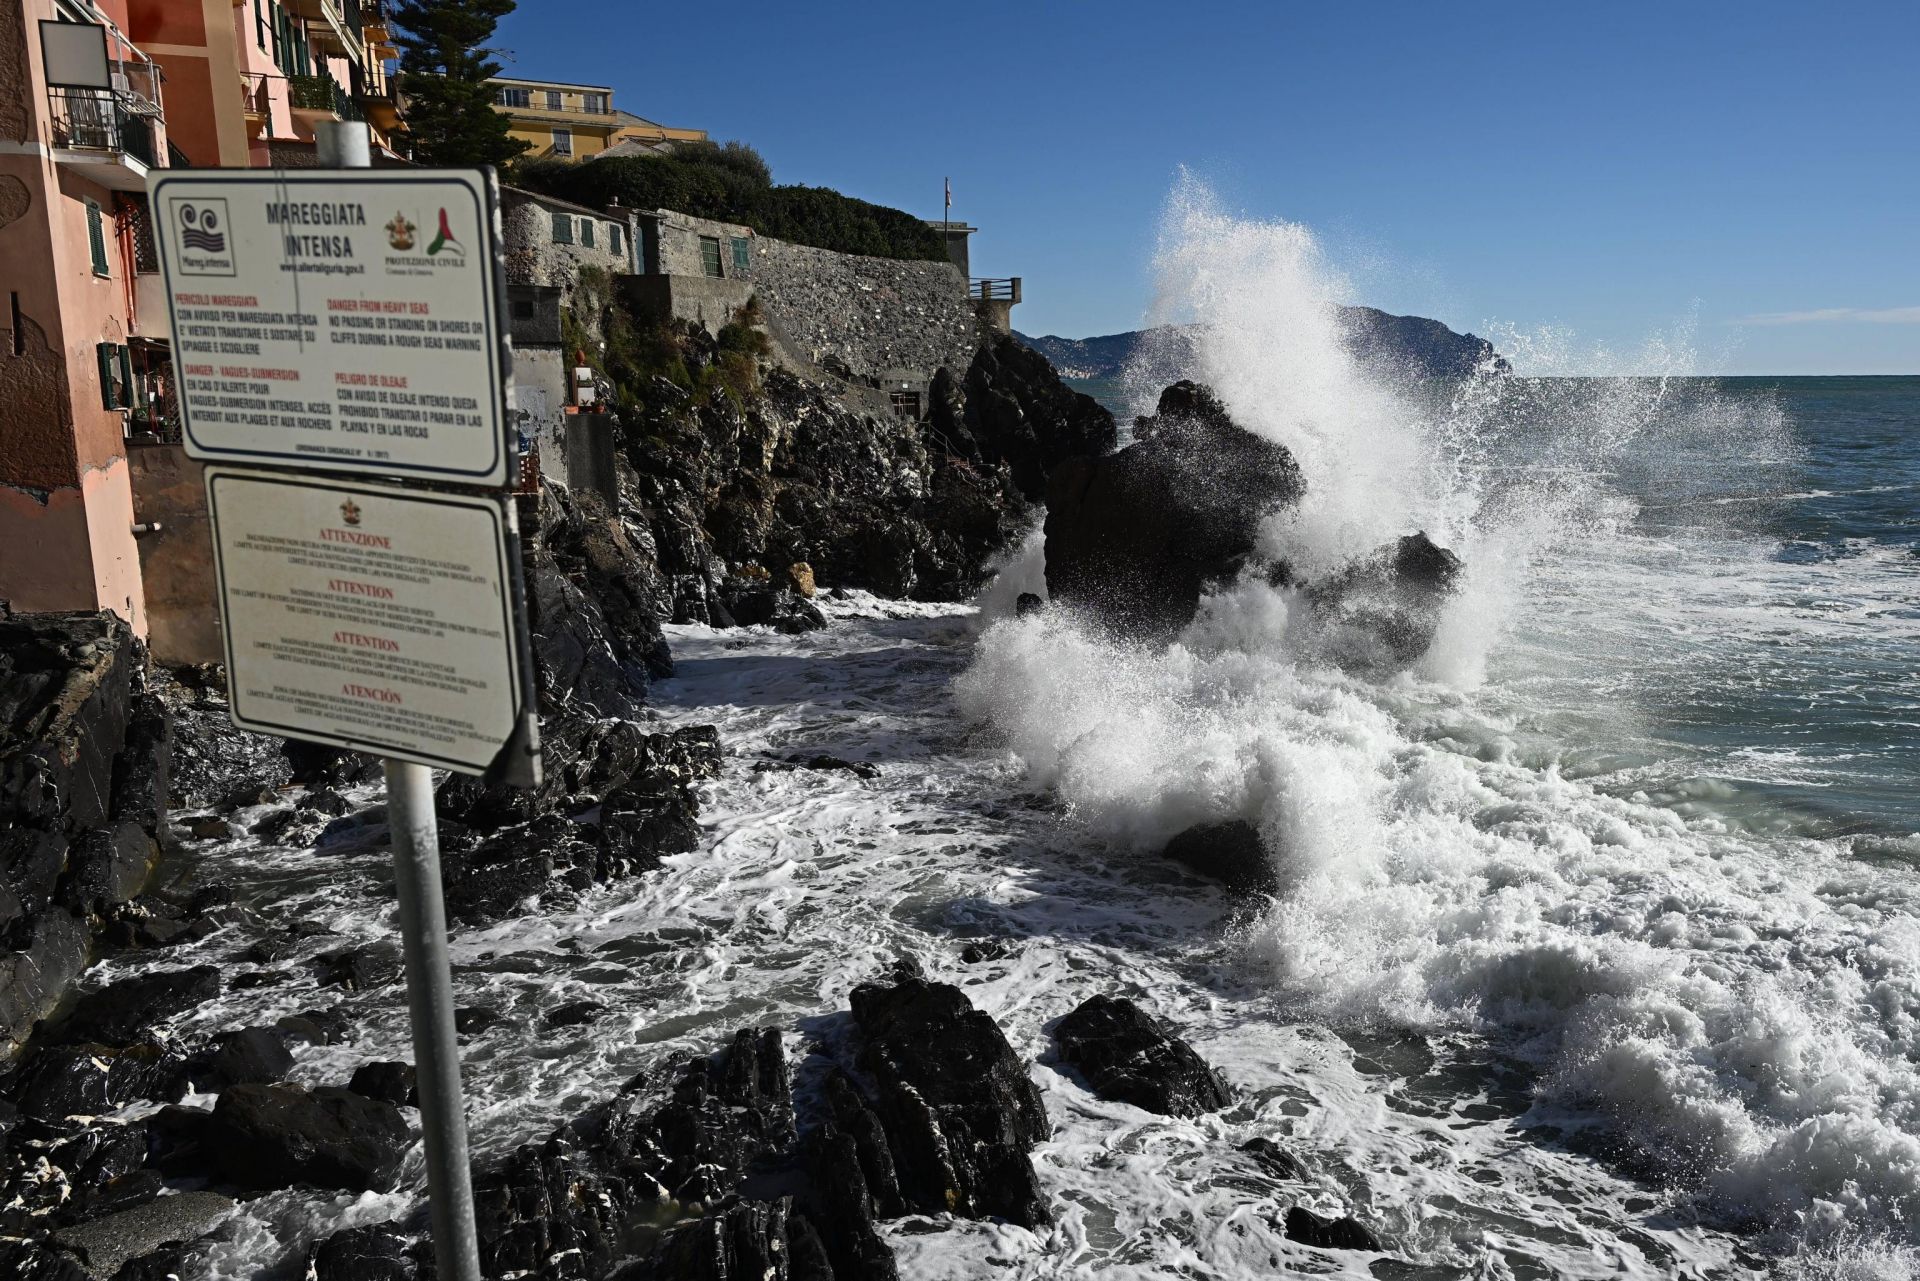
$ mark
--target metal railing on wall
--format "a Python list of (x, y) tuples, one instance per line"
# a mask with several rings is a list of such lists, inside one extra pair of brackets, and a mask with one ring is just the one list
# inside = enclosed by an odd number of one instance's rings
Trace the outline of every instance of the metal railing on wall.
[(59, 148), (123, 153), (151, 167), (156, 163), (156, 139), (153, 119), (148, 113), (131, 109), (118, 93), (104, 89), (49, 86), (48, 97), (54, 145)]
[(1021, 278), (970, 278), (969, 283), (970, 295), (977, 300), (996, 300), (1015, 301), (1019, 300)]

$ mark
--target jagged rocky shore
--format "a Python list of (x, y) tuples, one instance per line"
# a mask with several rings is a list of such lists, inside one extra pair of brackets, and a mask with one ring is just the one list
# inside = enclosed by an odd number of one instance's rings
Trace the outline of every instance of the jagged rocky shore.
[[(364, 758), (232, 732), (217, 671), (152, 672), (126, 628), (107, 616), (0, 618), (0, 844), (6, 959), (0, 994), (12, 1062), (0, 1087), (0, 1271), (38, 1281), (175, 1276), (241, 1201), (294, 1186), (373, 1194), (394, 1188), (413, 1140), (410, 1065), (369, 1060), (335, 1085), (294, 1083), (297, 1056), (357, 1040), (355, 997), (398, 982), (392, 946), (329, 941), (326, 925), (238, 906), (232, 888), (201, 876), (194, 850), (242, 835), (284, 846), (382, 851), (386, 837)], [(964, 375), (941, 374), (926, 425), (860, 414), (822, 384), (773, 368), (753, 396), (699, 398), (662, 384), (622, 419), (621, 511), (590, 495), (546, 490), (526, 525), (548, 778), (537, 793), (513, 793), (454, 777), (438, 793), (450, 913), (460, 929), (553, 909), (600, 885), (643, 874), (699, 844), (698, 785), (723, 768), (727, 747), (710, 728), (654, 724), (648, 686), (673, 670), (663, 622), (805, 630), (825, 625), (816, 594), (849, 587), (898, 598), (959, 599), (980, 587), (992, 558), (1047, 505), (1049, 607), (1077, 610), (1143, 640), (1177, 631), (1206, 587), (1246, 568), (1257, 518), (1306, 484), (1284, 449), (1243, 433), (1203, 388), (1177, 385), (1117, 455), (1112, 419), (1017, 342), (989, 341)], [(1043, 1225), (1050, 1215), (1028, 1154), (1051, 1128), (1041, 1096), (991, 1011), (904, 963), (810, 1025), (801, 1080), (776, 1027), (744, 1026), (727, 1042), (645, 1072), (602, 1103), (475, 1173), (487, 1275), (564, 1278), (888, 1278), (898, 1269), (876, 1225), (910, 1214)], [(1198, 1116), (1230, 1104), (1231, 1084), (1131, 1001), (1101, 997), (1057, 1014), (1056, 1056), (1093, 1094), (1170, 1116)], [(1416, 652), (1458, 562), (1416, 535), (1335, 581), (1305, 585), (1320, 607), (1367, 623), (1379, 662)], [(316, 1281), (430, 1275), (419, 1213), (306, 1242), (303, 1266)], [(312, 1007), (189, 1042), (173, 1034), (178, 1018), (224, 992), (311, 989)], [(1189, 832), (1169, 853), (1243, 888), (1265, 888), (1256, 832)], [(1377, 1249), (1365, 1226), (1294, 1207), (1285, 1235), (1325, 1249)], [(1286, 1180), (1300, 1167), (1284, 1148), (1262, 1138), (1245, 1152), (1258, 1177)], [(167, 965), (167, 948), (228, 941), (222, 964)], [(112, 983), (90, 980), (90, 960), (149, 956)], [(591, 1022), (590, 1001), (546, 1010), (548, 1029)], [(501, 1016), (477, 1005), (460, 1011), (462, 1034), (476, 1035)], [(817, 755), (761, 768), (871, 769)], [(685, 333), (690, 364), (717, 356), (702, 335)]]

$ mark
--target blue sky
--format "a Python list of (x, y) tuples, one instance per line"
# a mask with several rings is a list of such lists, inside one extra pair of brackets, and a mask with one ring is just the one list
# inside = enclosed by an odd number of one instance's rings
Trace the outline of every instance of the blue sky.
[(938, 218), (942, 176), (952, 176), (956, 217), (975, 223), (974, 273), (1025, 277), (1020, 329), (1078, 337), (1136, 327), (1147, 303), (1156, 224), (1180, 166), (1190, 167), (1234, 210), (1311, 225), (1354, 286), (1354, 301), (1431, 316), (1464, 330), (1569, 331), (1574, 352), (1611, 351), (1611, 370), (1637, 365), (1643, 345), (1687, 326), (1703, 373), (1920, 373), (1920, 3), (1500, 5), (1207, 3), (780, 3), (601, 5), (525, 0), (499, 30), (508, 74), (613, 84), (619, 107), (755, 145), (781, 181), (817, 184)]

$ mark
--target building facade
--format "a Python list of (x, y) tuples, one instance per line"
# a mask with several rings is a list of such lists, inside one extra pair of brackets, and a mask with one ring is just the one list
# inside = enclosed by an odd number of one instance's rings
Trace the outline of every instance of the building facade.
[(173, 137), (188, 163), (199, 166), (262, 167), (300, 163), (313, 142), (315, 124), (327, 120), (365, 120), (375, 146), (391, 155), (399, 122), (389, 63), (396, 57), (389, 0), (128, 0), (133, 36), (164, 68), (170, 91), (181, 104)]
[(0, 598), (20, 612), (113, 609), (144, 635), (147, 623), (126, 438), (166, 413), (169, 376), (160, 284), (144, 202), (147, 173), (169, 160), (168, 104), (164, 72), (132, 38), (128, 0), (0, 0), (0, 228), (0, 481)]
[(587, 159), (627, 142), (652, 146), (707, 140), (707, 131), (662, 125), (614, 108), (612, 87), (565, 82), (501, 77), (494, 80), (496, 110), (509, 117), (511, 136), (529, 144), (527, 158)]

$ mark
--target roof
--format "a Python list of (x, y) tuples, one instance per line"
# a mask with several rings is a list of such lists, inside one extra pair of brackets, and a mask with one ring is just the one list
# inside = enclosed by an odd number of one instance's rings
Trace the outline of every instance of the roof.
[(611, 86), (546, 79), (533, 79), (514, 77), (495, 76), (488, 79), (487, 83), (495, 83), (571, 89), (595, 90), (611, 94), (613, 90)]
[(604, 209), (598, 209), (514, 186), (502, 184), (503, 193), (520, 197), (551, 208), (603, 219), (618, 220), (633, 211), (622, 207), (615, 212)]

